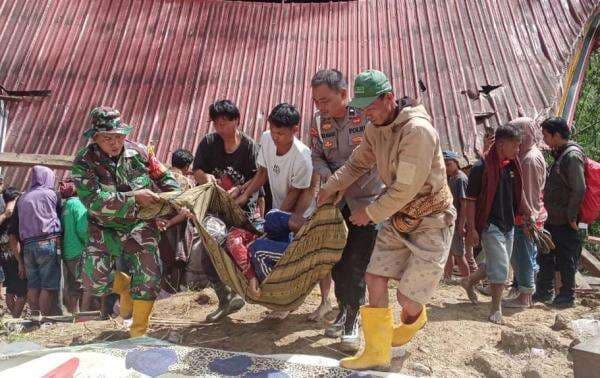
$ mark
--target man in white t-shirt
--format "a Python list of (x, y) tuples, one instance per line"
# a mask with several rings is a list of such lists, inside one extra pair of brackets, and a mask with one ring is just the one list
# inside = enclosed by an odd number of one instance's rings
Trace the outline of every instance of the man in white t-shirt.
[(315, 201), (308, 203), (304, 201), (299, 201), (302, 193), (312, 189), (311, 184), (313, 169), (310, 148), (294, 136), (299, 131), (300, 115), (295, 106), (283, 103), (276, 106), (271, 112), (268, 118), (270, 130), (264, 132), (260, 141), (260, 148), (257, 160), (258, 169), (254, 178), (245, 185), (243, 192), (237, 199), (238, 204), (242, 205), (261, 187), (266, 184), (268, 179), (272, 195), (272, 207), (281, 210), (304, 216), (306, 219), (315, 211)]
[[(271, 112), (268, 118), (270, 130), (263, 133), (260, 142), (260, 148), (257, 160), (258, 169), (253, 179), (243, 186), (241, 194), (236, 198), (236, 202), (241, 206), (258, 190), (265, 185), (268, 179), (272, 195), (272, 207), (293, 214), (290, 218), (289, 225), (290, 230), (297, 231), (303, 222), (298, 219), (309, 218), (315, 210), (314, 192), (315, 186), (311, 184), (313, 173), (311, 150), (295, 136), (299, 129), (300, 115), (295, 106), (285, 103), (276, 106)], [(282, 319), (288, 316), (289, 311), (273, 311), (267, 317)]]

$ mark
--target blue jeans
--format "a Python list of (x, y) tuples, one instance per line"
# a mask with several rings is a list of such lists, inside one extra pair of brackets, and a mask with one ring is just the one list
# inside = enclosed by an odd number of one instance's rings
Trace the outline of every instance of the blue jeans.
[(54, 239), (49, 240), (33, 241), (26, 243), (23, 248), (23, 254), (27, 277), (28, 289), (59, 290), (60, 286), (61, 272), (57, 241)]
[(515, 272), (519, 292), (525, 294), (532, 294), (535, 290), (535, 271), (538, 269), (536, 259), (537, 253), (537, 249), (533, 240), (524, 233), (520, 227), (515, 228), (513, 253), (511, 259), (511, 263)]
[(485, 254), (485, 265), (488, 281), (492, 284), (504, 284), (508, 277), (510, 260), (513, 246), (513, 234), (514, 228), (504, 234), (495, 224), (489, 224), (488, 228), (482, 232), (480, 239), (483, 250)]

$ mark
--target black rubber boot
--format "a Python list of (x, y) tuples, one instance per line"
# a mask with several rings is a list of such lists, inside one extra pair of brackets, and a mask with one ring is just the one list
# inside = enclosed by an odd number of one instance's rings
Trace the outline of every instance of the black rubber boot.
[(352, 352), (357, 352), (360, 346), (360, 320), (359, 311), (360, 310), (348, 307), (346, 309), (346, 317), (345, 322), (341, 336), (340, 349), (343, 351)]
[(207, 315), (206, 320), (208, 322), (215, 322), (219, 320), (232, 313), (239, 311), (245, 304), (244, 300), (240, 296), (236, 294), (227, 286), (221, 282), (219, 282), (213, 286), (213, 287), (218, 298), (219, 302), (218, 308), (213, 312)]
[(338, 304), (339, 312), (336, 318), (333, 323), (326, 328), (325, 332), (325, 336), (331, 338), (337, 338), (341, 336), (342, 332), (346, 319), (346, 307), (340, 303)]

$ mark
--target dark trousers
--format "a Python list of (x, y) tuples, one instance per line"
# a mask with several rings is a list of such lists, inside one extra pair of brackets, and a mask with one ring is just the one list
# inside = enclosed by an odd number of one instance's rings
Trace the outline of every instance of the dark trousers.
[(335, 293), (337, 300), (343, 305), (347, 305), (356, 310), (364, 299), (366, 287), (364, 277), (375, 243), (377, 232), (375, 225), (360, 226), (356, 226), (349, 221), (351, 213), (349, 208), (346, 205), (342, 210), (349, 231), (346, 245), (340, 260), (334, 267), (332, 271), (332, 277), (335, 284)]
[(202, 264), (204, 273), (211, 284), (215, 285), (221, 282), (221, 280), (216, 270), (210, 257), (208, 252), (205, 252), (202, 257)]
[(571, 299), (574, 297), (575, 281), (575, 277), (582, 248), (582, 243), (577, 230), (572, 229), (569, 225), (547, 225), (545, 227), (551, 234), (556, 247), (548, 254), (540, 254), (539, 259), (540, 269), (537, 278), (536, 290), (539, 296), (548, 296), (552, 294), (555, 270), (560, 272), (562, 285), (558, 296)]

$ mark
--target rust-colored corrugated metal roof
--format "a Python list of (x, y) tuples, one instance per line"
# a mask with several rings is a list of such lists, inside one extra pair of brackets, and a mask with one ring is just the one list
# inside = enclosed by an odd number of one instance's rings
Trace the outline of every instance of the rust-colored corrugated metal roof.
[[(207, 106), (216, 99), (231, 98), (240, 106), (244, 130), (255, 138), (266, 126), (265, 118), (272, 106), (284, 100), (300, 107), (305, 121), (313, 112), (309, 81), (318, 68), (337, 67), (352, 77), (365, 68), (377, 68), (389, 74), (397, 94), (416, 95), (420, 78), (428, 89), (423, 96), (445, 148), (453, 148), (472, 160), (476, 135), (484, 132), (475, 119), (476, 113), (496, 112), (488, 121), (495, 125), (517, 115), (518, 108), (528, 115), (545, 112), (557, 102), (563, 76), (583, 26), (598, 7), (599, 0), (388, 0), (279, 4), (252, 2), (168, 0), (143, 1), (139, 0), (0, 0), (0, 83), (11, 89), (52, 89), (53, 96), (42, 101), (9, 104), (9, 129), (4, 151), (36, 153), (72, 154), (86, 142), (80, 135), (87, 126), (87, 114), (92, 107), (100, 104), (116, 106), (135, 128), (133, 138), (143, 142), (156, 139), (159, 156), (164, 159), (177, 147), (194, 148), (209, 129)], [(503, 84), (489, 99), (472, 100), (460, 92), (484, 84)], [(26, 171), (12, 169), (6, 177), (9, 184), (22, 181)]]

